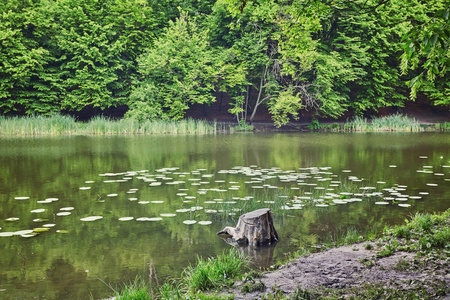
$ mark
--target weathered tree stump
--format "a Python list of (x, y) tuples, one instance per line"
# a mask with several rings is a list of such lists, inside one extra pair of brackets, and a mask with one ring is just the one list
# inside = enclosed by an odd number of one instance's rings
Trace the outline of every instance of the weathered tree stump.
[(274, 227), (271, 211), (267, 208), (263, 208), (241, 215), (235, 228), (227, 226), (221, 231), (217, 233), (218, 235), (225, 234), (231, 236), (232, 240), (241, 246), (249, 244), (251, 246), (269, 245), (278, 241), (279, 237)]

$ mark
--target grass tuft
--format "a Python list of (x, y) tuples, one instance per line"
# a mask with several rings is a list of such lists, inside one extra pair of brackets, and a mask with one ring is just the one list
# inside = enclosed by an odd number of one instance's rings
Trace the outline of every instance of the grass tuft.
[(29, 135), (33, 136), (44, 135), (69, 135), (73, 134), (86, 135), (110, 135), (133, 134), (160, 134), (183, 135), (199, 135), (212, 134), (227, 131), (224, 125), (218, 126), (216, 122), (210, 123), (205, 121), (199, 120), (188, 119), (176, 121), (158, 120), (140, 122), (130, 119), (113, 120), (103, 116), (97, 116), (86, 122), (78, 122), (71, 116), (57, 114), (52, 116), (42, 116), (10, 117), (0, 116), (0, 135), (17, 136)]
[(247, 267), (248, 265), (248, 260), (245, 256), (234, 249), (232, 249), (215, 258), (207, 258), (209, 259), (198, 258), (196, 267), (190, 266), (186, 268), (182, 275), (182, 278), (188, 289), (193, 292), (217, 289), (224, 287), (231, 286), (236, 278), (242, 273), (242, 268)]

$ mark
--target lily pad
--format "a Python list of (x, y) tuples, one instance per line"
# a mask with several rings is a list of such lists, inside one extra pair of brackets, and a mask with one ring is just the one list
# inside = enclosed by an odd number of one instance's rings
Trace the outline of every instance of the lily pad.
[(34, 210), (29, 211), (32, 213), (39, 213), (44, 212), (47, 210), (45, 209), (36, 209)]
[(208, 225), (212, 224), (212, 221), (199, 221), (198, 224), (203, 225)]
[(30, 234), (34, 232), (33, 230), (22, 230), (14, 232), (14, 235), (25, 235)]
[(66, 216), (71, 215), (71, 212), (60, 212), (55, 215), (59, 216)]
[(107, 197), (114, 197), (118, 196), (118, 194), (114, 193), (110, 194), (108, 194)]
[(134, 219), (134, 217), (122, 217), (117, 220), (121, 221), (130, 221)]
[(49, 224), (45, 224), (41, 226), (43, 227), (47, 227), (50, 228), (56, 226), (56, 224), (50, 223)]
[(159, 215), (162, 217), (174, 217), (177, 215), (173, 213), (163, 213)]
[(195, 220), (186, 220), (182, 222), (187, 225), (191, 225), (197, 223), (197, 221)]
[(37, 227), (39, 228), (34, 228), (33, 231), (38, 233), (43, 232), (49, 231), (50, 229), (51, 228), (41, 227)]
[(58, 230), (56, 231), (57, 233), (66, 234), (70, 232), (67, 230)]
[(4, 221), (12, 222), (17, 221), (20, 219), (16, 217), (9, 217), (11, 218), (8, 218)]
[(163, 218), (157, 217), (150, 218), (146, 217), (140, 217), (142, 218), (137, 218), (136, 221), (159, 221), (163, 220)]
[(14, 235), (14, 232), (0, 232), (0, 237), (9, 237)]
[(83, 190), (88, 190), (92, 188), (90, 187), (81, 187), (78, 189)]
[(379, 201), (374, 203), (377, 205), (387, 205), (390, 203), (388, 202), (383, 201)]
[(20, 196), (18, 197), (14, 197), (15, 200), (26, 200), (31, 198), (27, 196)]
[(64, 207), (59, 209), (62, 211), (70, 211), (74, 210), (74, 207)]
[(94, 221), (104, 218), (101, 216), (90, 216), (88, 217), (82, 218), (79, 220), (84, 221)]
[(403, 207), (409, 207), (412, 205), (408, 204), (401, 203), (399, 204), (398, 205), (398, 206)]
[(48, 219), (38, 218), (37, 219), (33, 219), (33, 222), (45, 222), (50, 221)]

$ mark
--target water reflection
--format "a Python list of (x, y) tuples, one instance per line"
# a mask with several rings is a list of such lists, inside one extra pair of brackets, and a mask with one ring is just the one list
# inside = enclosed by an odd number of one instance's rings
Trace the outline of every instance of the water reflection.
[[(241, 211), (226, 219), (204, 212), (208, 209), (220, 210), (206, 201), (221, 202), (217, 199), (240, 201), (232, 198), (255, 197), (246, 202), (269, 200), (270, 188), (255, 189), (251, 186), (277, 185), (279, 190), (286, 186), (299, 188), (289, 192), (289, 200), (313, 190), (314, 186), (300, 185), (295, 182), (282, 183), (278, 177), (256, 184), (246, 184), (253, 179), (241, 174), (219, 173), (237, 166), (255, 166), (260, 169), (276, 167), (283, 171), (301, 172), (299, 168), (329, 167), (329, 177), (350, 185), (349, 175), (365, 179), (361, 182), (381, 189), (404, 184), (407, 194), (416, 195), (420, 192), (429, 192), (422, 199), (408, 199), (409, 209), (393, 205), (382, 207), (369, 200), (320, 208), (312, 207), (284, 211), (273, 216), (280, 241), (276, 246), (258, 251), (243, 248), (260, 266), (269, 266), (273, 261), (302, 246), (320, 243), (352, 227), (361, 230), (381, 230), (387, 224), (396, 224), (417, 211), (443, 211), (449, 207), (450, 192), (448, 188), (450, 174), (450, 135), (429, 133), (416, 134), (268, 134), (192, 137), (114, 136), (110, 137), (0, 138), (0, 233), (31, 229), (52, 223), (56, 226), (32, 238), (17, 236), (1, 237), (0, 280), (0, 299), (44, 298), (49, 299), (87, 299), (91, 293), (97, 298), (106, 297), (112, 292), (99, 278), (113, 286), (134, 279), (137, 274), (148, 278), (148, 263), (152, 260), (159, 278), (177, 277), (183, 268), (195, 261), (198, 255), (206, 257), (217, 255), (230, 246), (215, 236), (225, 226), (234, 226)], [(139, 177), (146, 173), (139, 173), (126, 181), (105, 183), (109, 179), (123, 179), (127, 174), (108, 179), (99, 174), (135, 172), (144, 170), (164, 184), (153, 187)], [(153, 218), (165, 213), (177, 213), (175, 217), (154, 221), (140, 222), (135, 219), (142, 217)], [(212, 220), (212, 225), (184, 225), (183, 220)], [(92, 222), (81, 222), (80, 218), (101, 215), (103, 219)], [(57, 215), (65, 206), (74, 208), (68, 216)], [(155, 170), (176, 166), (177, 170), (164, 174)], [(26, 260), (26, 274), (21, 271), (23, 260), (16, 253), (21, 253)], [(321, 179), (315, 174), (309, 174), (306, 183)], [(60, 199), (46, 204), (37, 202), (51, 197)], [(120, 222), (121, 217), (134, 217), (134, 221)], [(196, 198), (184, 199), (177, 193), (185, 193)], [(29, 200), (14, 200), (18, 196), (30, 196)], [(155, 177), (161, 174), (174, 180), (164, 180)], [(177, 180), (185, 183), (177, 185), (166, 183)], [(10, 217), (20, 218), (15, 222), (5, 222)], [(44, 212), (34, 214), (30, 211), (43, 208)], [(189, 208), (200, 206), (204, 209), (193, 211)], [(228, 192), (214, 192), (210, 189), (224, 190)], [(431, 169), (431, 174), (418, 171)], [(113, 198), (106, 195), (114, 193), (119, 195)], [(48, 220), (44, 222), (35, 222), (39, 218)], [(175, 212), (186, 208), (190, 212)], [(237, 204), (229, 204), (230, 209), (235, 208)], [(66, 229), (68, 234), (56, 233)], [(229, 190), (234, 186), (241, 186), (236, 190)], [(90, 190), (79, 190), (88, 185)], [(209, 189), (201, 195), (202, 189)], [(376, 182), (386, 182), (384, 186)], [(210, 174), (214, 177), (201, 177)]]

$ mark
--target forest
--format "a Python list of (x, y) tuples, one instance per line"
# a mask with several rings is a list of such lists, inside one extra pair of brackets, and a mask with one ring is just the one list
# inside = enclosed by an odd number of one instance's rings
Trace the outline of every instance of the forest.
[(450, 107), (450, 53), (449, 0), (167, 0), (3, 0), (0, 9), (0, 115), (50, 115), (90, 109), (94, 112), (125, 106), (125, 118), (137, 120), (176, 120), (184, 118), (189, 109), (206, 109), (221, 97), (227, 99), (226, 113), (234, 116), (238, 122), (251, 122), (264, 106), (277, 126), (300, 118), (301, 112), (307, 110), (318, 116), (339, 117), (349, 111), (357, 115), (391, 106), (401, 107), (420, 96), (425, 97), (434, 105)]

